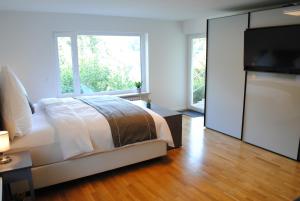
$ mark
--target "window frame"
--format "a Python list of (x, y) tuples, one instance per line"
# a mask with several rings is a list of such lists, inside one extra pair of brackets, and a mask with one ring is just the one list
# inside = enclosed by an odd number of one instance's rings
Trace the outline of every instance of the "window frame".
[[(96, 92), (87, 94), (80, 94), (80, 79), (78, 59), (78, 45), (77, 39), (78, 35), (84, 35), (107, 36), (140, 36), (140, 53), (141, 75), (141, 81), (143, 82), (142, 89), (142, 93), (149, 93), (149, 81), (148, 74), (149, 76), (148, 69), (148, 33), (124, 33), (120, 32), (116, 33), (112, 32), (93, 32), (81, 31), (79, 32), (54, 32), (54, 39), (55, 59), (56, 73), (57, 77), (56, 81), (57, 85), (57, 96), (60, 97), (84, 96), (101, 95), (113, 95), (132, 94), (137, 93), (136, 89), (121, 90)], [(58, 54), (58, 37), (69, 37), (71, 40), (72, 69), (73, 71), (73, 81), (74, 93), (62, 93), (62, 87), (60, 77), (59, 52)]]

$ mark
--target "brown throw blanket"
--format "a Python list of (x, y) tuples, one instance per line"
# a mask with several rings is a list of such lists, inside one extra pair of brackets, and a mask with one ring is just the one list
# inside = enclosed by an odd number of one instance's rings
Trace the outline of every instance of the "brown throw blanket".
[(93, 96), (91, 97), (78, 97), (76, 98), (91, 106), (103, 115), (105, 116), (110, 126), (113, 140), (115, 147), (120, 147), (125, 145), (157, 138), (155, 124), (153, 119), (151, 115), (141, 108), (123, 99), (117, 97), (109, 96)]

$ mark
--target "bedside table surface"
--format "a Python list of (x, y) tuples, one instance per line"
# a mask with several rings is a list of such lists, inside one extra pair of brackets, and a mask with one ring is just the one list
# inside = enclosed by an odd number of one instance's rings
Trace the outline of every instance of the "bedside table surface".
[(31, 157), (29, 152), (17, 152), (19, 153), (6, 154), (13, 160), (9, 163), (5, 164), (0, 164), (0, 173), (2, 173), (16, 170), (26, 168), (32, 167), (32, 162)]
[[(177, 115), (181, 115), (181, 113), (171, 110), (162, 107), (153, 103), (151, 103), (151, 108), (147, 108), (155, 112), (161, 116), (164, 117), (174, 116)], [(146, 108), (147, 103), (146, 102), (141, 100), (136, 100), (138, 101), (131, 101), (135, 104)]]

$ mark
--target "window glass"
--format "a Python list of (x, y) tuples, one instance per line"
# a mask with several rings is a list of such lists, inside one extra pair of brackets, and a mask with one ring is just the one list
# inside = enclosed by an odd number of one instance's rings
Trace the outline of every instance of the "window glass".
[(80, 80), (80, 93), (85, 94), (99, 92), (111, 91), (128, 90), (135, 88), (134, 82), (141, 81), (141, 59), (140, 36), (116, 36), (94, 35), (78, 35), (77, 39), (79, 72)]
[(192, 104), (195, 104), (195, 106), (200, 107), (204, 106), (205, 85), (205, 81), (206, 61), (206, 38), (193, 38), (192, 41), (192, 55), (191, 59), (192, 59), (191, 63), (192, 75), (192, 80), (193, 85), (192, 87), (193, 91), (192, 98), (193, 96)]
[(71, 41), (71, 37), (57, 37), (58, 52), (58, 56), (60, 73), (60, 77), (61, 93), (64, 94), (69, 93), (73, 93), (74, 91), (73, 73), (72, 62), (72, 56)]

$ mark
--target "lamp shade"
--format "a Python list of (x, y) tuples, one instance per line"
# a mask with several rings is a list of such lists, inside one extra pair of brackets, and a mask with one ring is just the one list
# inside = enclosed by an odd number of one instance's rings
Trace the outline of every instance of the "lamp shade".
[(8, 131), (0, 131), (0, 153), (2, 153), (9, 150), (10, 148), (9, 136)]

